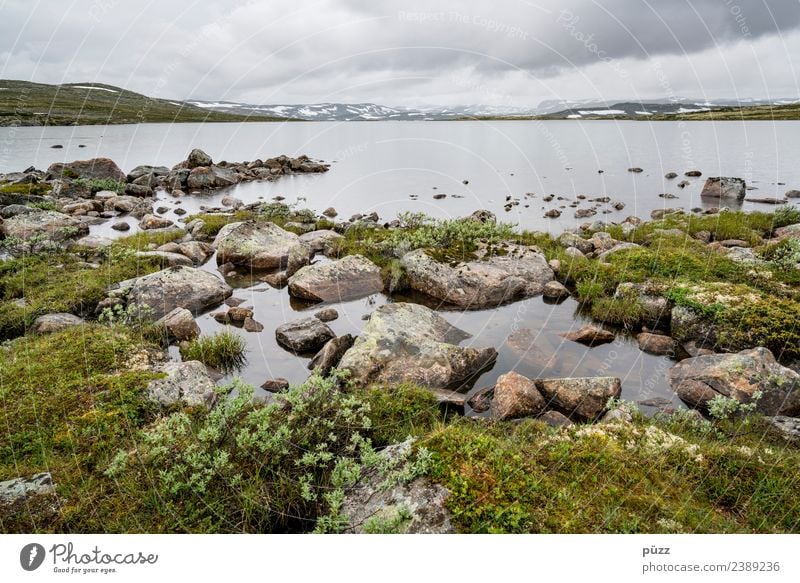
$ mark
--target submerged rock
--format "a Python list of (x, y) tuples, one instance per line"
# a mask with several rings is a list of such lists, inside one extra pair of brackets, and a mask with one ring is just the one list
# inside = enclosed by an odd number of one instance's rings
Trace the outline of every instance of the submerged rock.
[(478, 373), (495, 361), (498, 352), (493, 348), (483, 348), (461, 347), (456, 344), (469, 337), (466, 333), (452, 326), (436, 312), (418, 304), (394, 303), (382, 306), (375, 310), (352, 348), (347, 351), (339, 364), (339, 368), (349, 370), (351, 379), (355, 384), (363, 386), (373, 383), (391, 383), (412, 382), (432, 388), (457, 388), (469, 385)]
[(289, 278), (288, 282), (289, 292), (293, 296), (313, 301), (347, 301), (367, 296), (382, 291), (384, 286), (380, 274), (380, 269), (370, 261), (361, 255), (351, 255), (336, 261), (324, 263), (317, 263), (302, 268)]
[(573, 332), (565, 333), (561, 334), (562, 337), (568, 340), (576, 342), (592, 347), (606, 343), (613, 342), (615, 335), (611, 332), (602, 328), (592, 325), (587, 325)]
[(503, 255), (497, 255), (451, 266), (437, 261), (422, 249), (405, 254), (402, 261), (411, 288), (456, 306), (474, 309), (498, 305), (517, 299), (534, 296), (542, 293), (545, 284), (554, 279), (554, 274), (543, 254), (537, 248), (508, 244)]
[(757, 410), (765, 415), (800, 416), (800, 374), (779, 364), (769, 350), (761, 346), (733, 354), (719, 354), (698, 356), (681, 361), (668, 371), (668, 377), (672, 387), (684, 401), (695, 407), (706, 408), (707, 402), (717, 394), (732, 398), (744, 403), (753, 402), (755, 392), (761, 392), (761, 397), (757, 402)]
[(195, 314), (220, 304), (233, 293), (232, 288), (212, 273), (190, 267), (182, 267), (170, 268), (135, 279), (131, 282), (128, 297), (128, 304), (148, 305), (153, 311), (156, 318), (160, 318), (178, 307), (185, 308)]
[(298, 242), (298, 236), (271, 223), (262, 224), (248, 221), (228, 224), (221, 229), (215, 240), (213, 245), (217, 250), (217, 264), (222, 265), (226, 263), (245, 266), (254, 269), (274, 269), (286, 267), (288, 261), (290, 249)]

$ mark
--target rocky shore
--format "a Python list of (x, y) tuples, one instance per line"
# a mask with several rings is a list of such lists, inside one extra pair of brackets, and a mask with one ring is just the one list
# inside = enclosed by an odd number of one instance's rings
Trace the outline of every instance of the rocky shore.
[[(242, 182), (279, 179), (289, 174), (326, 172), (329, 166), (302, 156), (219, 164), (197, 149), (175, 167), (139, 166), (126, 174), (111, 160), (101, 158), (0, 175), (0, 240), (5, 258), (0, 264), (0, 336), (11, 341), (1, 354), (9, 368), (24, 366), (15, 359), (26, 351), (61, 350), (62, 341), (88, 336), (108, 345), (92, 362), (91, 387), (101, 386), (97, 397), (134, 424), (147, 441), (173, 439), (193, 423), (208, 424), (222, 416), (243, 424), (235, 445), (223, 440), (212, 445), (226, 452), (225, 469), (249, 446), (263, 453), (277, 446), (258, 433), (266, 426), (296, 433), (293, 415), (329, 422), (331, 399), (350, 433), (323, 446), (335, 452), (310, 462), (309, 474), (291, 474), (297, 485), (329, 478), (334, 465), (359, 458), (353, 447), (388, 446), (374, 467), (363, 460), (363, 483), (338, 485), (342, 499), (304, 498), (305, 510), (320, 530), (363, 532), (373, 513), (403, 532), (444, 532), (470, 528), (471, 518), (453, 518), (455, 477), (444, 478), (442, 463), (458, 463), (469, 449), (452, 450), (456, 434), (476, 439), (475, 426), (496, 433), (500, 450), (523, 424), (534, 423), (536, 441), (549, 447), (563, 440), (591, 449), (594, 437), (693, 456), (687, 435), (694, 431), (729, 431), (732, 420), (756, 425), (772, 442), (795, 448), (800, 432), (800, 291), (800, 211), (787, 205), (772, 213), (662, 211), (646, 222), (634, 216), (617, 223), (595, 221), (555, 237), (546, 233), (514, 231), (485, 209), (449, 222), (408, 214), (383, 220), (375, 213), (337, 220), (336, 208), (319, 213), (275, 202), (246, 204), (227, 193), (222, 206), (172, 222), (154, 208), (154, 193), (164, 191), (179, 200), (196, 192), (230, 188)], [(573, 298), (592, 322), (563, 332), (563, 342), (596, 348), (623, 336), (634, 338), (642, 352), (670, 359), (663, 375), (687, 409), (662, 411), (662, 422), (642, 416), (623, 396), (619, 376), (527, 377), (508, 369), (491, 386), (480, 386), (480, 376), (497, 364), (498, 346), (473, 346), (469, 334), (450, 324), (440, 310), (487, 310), (536, 297), (553, 305)], [(310, 358), (310, 379), (296, 387), (281, 378), (265, 379), (266, 395), (222, 395), (214, 382), (243, 355), (235, 335), (203, 336), (195, 319), (209, 313), (219, 323), (245, 334), (274, 334), (278, 346), (299, 358)], [(44, 521), (63, 529), (65, 501), (55, 493), (65, 474), (44, 475), (31, 453), (28, 478), (0, 474), (0, 509), (21, 524), (20, 508), (41, 496)], [(263, 281), (298, 301), (321, 304), (315, 315), (264, 328), (270, 318), (235, 295), (236, 281), (243, 276)], [(359, 334), (337, 336), (329, 324), (339, 316), (334, 305), (383, 293), (393, 301), (370, 311)], [(385, 423), (406, 428), (408, 412), (446, 424), (446, 429), (409, 430), (425, 447), (392, 432), (386, 438), (352, 399), (370, 399)], [(723, 202), (744, 197), (745, 183), (735, 177), (709, 177), (702, 196)], [(139, 234), (108, 239), (90, 235), (90, 226), (128, 215), (138, 219)], [(134, 470), (91, 447), (85, 455), (105, 473), (109, 464), (135, 481)], [(76, 390), (92, 391), (77, 365), (73, 381), (57, 389), (74, 400)], [(181, 443), (171, 443), (180, 482), (192, 468)], [(387, 466), (409, 475), (388, 491), (379, 487)], [(113, 441), (121, 417), (102, 423), (105, 437)], [(277, 521), (269, 529), (308, 530), (308, 526)], [(59, 440), (80, 437), (48, 437), (47, 446), (58, 456)], [(160, 453), (141, 451), (143, 464), (157, 463)], [(419, 304), (393, 296), (409, 292), (427, 299)], [(168, 346), (178, 346), (182, 361), (167, 358)], [(8, 437), (14, 443), (27, 429), (18, 425)], [(380, 507), (364, 513), (366, 501), (378, 499)], [(12, 379), (17, 385), (19, 399), (31, 387)], [(113, 400), (124, 383), (124, 405)], [(14, 450), (6, 454), (5, 462), (26, 454)]]

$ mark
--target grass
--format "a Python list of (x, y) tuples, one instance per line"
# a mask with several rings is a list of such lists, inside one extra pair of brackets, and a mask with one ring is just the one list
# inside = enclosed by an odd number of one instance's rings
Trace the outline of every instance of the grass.
[(473, 533), (504, 533), (795, 532), (800, 528), (800, 502), (795, 495), (796, 479), (795, 468), (800, 458), (800, 452), (768, 437), (758, 421), (749, 422), (743, 435), (715, 435), (675, 422), (636, 419), (635, 424), (580, 426), (559, 430), (529, 419), (517, 425), (461, 419), (431, 434), (422, 443), (434, 453), (433, 477), (452, 492), (447, 502), (458, 530)]
[(15, 184), (8, 183), (0, 185), (0, 194), (13, 194), (39, 196), (44, 196), (50, 193), (52, 188), (50, 184), (44, 184), (40, 183), (32, 184)]
[[(286, 121), (286, 118), (258, 115), (246, 115), (213, 111), (185, 103), (175, 104), (170, 101), (153, 98), (113, 86), (91, 83), (52, 85), (2, 79), (0, 83), (0, 125), (79, 125), (145, 123)], [(89, 86), (102, 89), (81, 88)]]
[(241, 336), (233, 332), (224, 330), (209, 336), (201, 336), (185, 343), (180, 346), (180, 354), (184, 361), (195, 360), (202, 362), (206, 365), (225, 373), (231, 372), (241, 369), (246, 362), (246, 342)]
[(384, 446), (404, 441), (407, 437), (421, 437), (442, 423), (444, 418), (434, 395), (427, 389), (411, 384), (401, 384), (394, 386), (376, 386), (370, 387), (357, 394), (368, 404), (372, 423), (371, 438), (376, 445)]
[(78, 178), (73, 181), (75, 185), (88, 187), (92, 193), (103, 191), (110, 191), (115, 192), (118, 194), (123, 194), (127, 184), (110, 178), (96, 179), (88, 179)]

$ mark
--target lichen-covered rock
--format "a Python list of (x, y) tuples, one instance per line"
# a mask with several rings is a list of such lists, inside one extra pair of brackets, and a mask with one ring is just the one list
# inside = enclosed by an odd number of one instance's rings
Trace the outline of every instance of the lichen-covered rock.
[(34, 321), (31, 327), (31, 332), (38, 334), (47, 334), (61, 331), (67, 328), (80, 325), (84, 323), (83, 319), (71, 313), (53, 313), (40, 316)]
[(355, 338), (350, 334), (346, 334), (329, 340), (310, 362), (308, 366), (310, 370), (317, 370), (323, 375), (329, 374), (332, 369), (338, 365), (346, 351), (350, 349), (355, 342)]
[(546, 401), (537, 388), (535, 383), (530, 379), (513, 371), (502, 375), (497, 379), (494, 390), (494, 397), (492, 405), (492, 409), (496, 418), (503, 420), (525, 417), (536, 417), (546, 409)]
[(309, 246), (299, 241), (291, 246), (289, 250), (286, 267), (286, 271), (287, 277), (290, 277), (302, 268), (310, 264), (313, 252)]
[(293, 296), (313, 301), (336, 302), (356, 299), (382, 291), (384, 286), (380, 274), (380, 269), (373, 263), (361, 255), (350, 255), (339, 260), (323, 263), (317, 263), (301, 268), (288, 279), (289, 293)]
[(384, 462), (366, 470), (357, 483), (346, 491), (341, 512), (348, 522), (344, 532), (355, 533), (371, 533), (384, 532), (388, 529), (393, 533), (446, 534), (455, 532), (450, 514), (445, 505), (449, 493), (446, 488), (422, 476), (409, 482), (402, 482), (386, 487), (389, 472), (399, 470), (411, 454), (412, 441), (408, 441), (385, 448), (380, 454), (384, 458)]
[(178, 307), (173, 310), (154, 323), (156, 328), (165, 330), (169, 338), (179, 341), (189, 340), (195, 338), (200, 335), (200, 329), (191, 312), (187, 309)]
[(520, 298), (535, 296), (541, 293), (545, 284), (553, 279), (554, 275), (543, 254), (537, 248), (508, 244), (504, 254), (459, 264), (454, 266), (436, 261), (426, 250), (420, 249), (406, 254), (402, 261), (411, 288), (448, 303), (461, 307), (474, 309), (498, 305)]
[(151, 381), (146, 388), (151, 399), (165, 407), (180, 404), (196, 407), (201, 405), (211, 410), (216, 400), (215, 384), (209, 375), (205, 365), (198, 361), (188, 361), (186, 362), (171, 362), (164, 365), (161, 370), (167, 376)]
[(545, 379), (537, 380), (536, 385), (547, 402), (548, 406), (554, 408), (571, 417), (583, 420), (593, 420), (599, 417), (606, 409), (607, 404), (610, 398), (618, 398), (621, 393), (621, 383), (618, 377), (575, 377), (573, 378)]
[(413, 382), (426, 387), (456, 389), (469, 386), (480, 372), (494, 363), (498, 352), (493, 348), (460, 347), (456, 345), (470, 336), (466, 333), (452, 326), (436, 312), (418, 304), (394, 303), (382, 306), (375, 310), (351, 349), (347, 351), (339, 364), (339, 369), (349, 370), (351, 379), (355, 384), (363, 386), (373, 383), (390, 383)]
[(0, 228), (6, 237), (14, 237), (24, 242), (28, 241), (35, 236), (41, 236), (53, 241), (60, 242), (70, 239), (76, 239), (88, 235), (89, 229), (88, 225), (76, 217), (54, 211), (41, 210), (33, 212), (16, 215), (3, 221)]
[(233, 293), (232, 288), (215, 275), (205, 271), (186, 266), (170, 268), (131, 280), (128, 296), (128, 303), (149, 306), (153, 311), (155, 318), (160, 318), (177, 307), (185, 308), (195, 314), (218, 305)]
[(67, 163), (55, 163), (50, 165), (47, 170), (47, 176), (51, 179), (68, 179), (79, 178), (92, 180), (93, 179), (110, 179), (120, 182), (124, 182), (128, 179), (123, 171), (119, 168), (115, 162), (107, 158), (101, 158), (103, 157), (80, 161), (75, 161)]
[(11, 505), (24, 500), (29, 496), (40, 495), (55, 494), (55, 488), (51, 475), (48, 471), (28, 477), (22, 477), (0, 482), (0, 505)]
[[(707, 391), (701, 391), (695, 384), (692, 392), (689, 392), (687, 382), (702, 383), (718, 394), (735, 399), (743, 403), (753, 402), (755, 392), (760, 392), (761, 397), (757, 402), (757, 410), (765, 415), (800, 416), (800, 374), (779, 364), (767, 348), (758, 347), (733, 354), (719, 354), (698, 356), (681, 361), (668, 371), (668, 377), (673, 388), (679, 396), (693, 406), (705, 407), (710, 395)], [(702, 394), (702, 398), (694, 398)]]
[(278, 327), (275, 332), (277, 343), (284, 348), (298, 354), (312, 353), (321, 349), (327, 342), (335, 337), (334, 333), (325, 323), (314, 317), (304, 319), (286, 323)]
[(298, 241), (298, 236), (271, 223), (262, 224), (249, 221), (229, 224), (220, 230), (213, 245), (217, 250), (217, 262), (219, 266), (228, 263), (245, 266), (254, 269), (275, 269), (286, 267), (290, 250)]

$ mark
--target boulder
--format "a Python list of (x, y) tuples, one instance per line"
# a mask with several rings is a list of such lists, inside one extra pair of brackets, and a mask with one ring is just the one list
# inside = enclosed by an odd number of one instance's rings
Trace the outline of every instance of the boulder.
[(314, 264), (303, 267), (288, 279), (289, 293), (293, 296), (311, 301), (336, 302), (356, 299), (380, 292), (384, 288), (379, 268), (369, 260), (360, 255), (351, 255), (335, 261)]
[(128, 304), (148, 305), (153, 311), (155, 318), (160, 318), (178, 307), (185, 308), (195, 314), (218, 305), (234, 292), (226, 283), (212, 273), (190, 267), (174, 267), (134, 279), (130, 284), (128, 295)]
[(298, 241), (298, 236), (293, 233), (284, 230), (272, 223), (239, 222), (229, 224), (222, 228), (216, 238), (213, 245), (217, 250), (217, 264), (222, 265), (226, 263), (245, 266), (254, 269), (274, 269), (286, 267), (290, 250)]
[(299, 235), (299, 241), (309, 246), (314, 253), (321, 253), (328, 254), (333, 243), (337, 240), (343, 238), (342, 235), (331, 230), (317, 230)]
[(546, 409), (546, 402), (533, 381), (515, 372), (511, 371), (500, 376), (495, 384), (492, 408), (495, 417), (502, 420), (524, 417), (536, 417)]
[(800, 238), (800, 223), (779, 228), (775, 230), (774, 235), (776, 239), (796, 238), (794, 239)]
[(793, 417), (800, 416), (800, 374), (779, 364), (769, 350), (763, 347), (758, 347), (733, 354), (719, 354), (698, 356), (681, 361), (668, 371), (668, 377), (672, 387), (690, 405), (704, 407), (712, 394), (696, 384), (686, 385), (687, 381), (703, 384), (716, 393), (746, 403), (752, 402), (754, 393), (760, 392), (762, 396), (757, 403), (757, 410), (763, 414), (771, 416), (782, 415)]
[(334, 333), (327, 325), (316, 318), (312, 317), (286, 323), (278, 327), (275, 332), (277, 342), (281, 347), (298, 354), (306, 354), (315, 352), (321, 349), (327, 342), (335, 337)]
[(784, 196), (786, 197), (784, 198), (800, 198), (800, 190), (796, 190), (794, 189), (786, 192)]
[(664, 335), (642, 332), (636, 337), (640, 350), (657, 355), (669, 355), (674, 353), (674, 342), (671, 337)]
[(79, 219), (59, 212), (41, 210), (17, 215), (3, 221), (0, 225), (0, 231), (7, 237), (15, 237), (25, 242), (35, 236), (43, 236), (50, 240), (59, 242), (85, 236), (89, 231), (88, 225)]
[[(126, 178), (128, 182), (133, 182), (144, 177), (163, 177), (168, 175), (170, 171), (169, 168), (162, 166), (138, 165), (127, 174)], [(154, 186), (152, 183), (150, 186)]]
[(0, 506), (8, 506), (25, 500), (30, 496), (55, 494), (56, 490), (50, 472), (42, 472), (29, 477), (21, 477), (0, 482)]
[(178, 245), (178, 252), (190, 259), (194, 265), (202, 265), (213, 253), (213, 249), (206, 243), (198, 241), (189, 241)]
[(203, 190), (209, 189), (214, 187), (216, 178), (210, 167), (194, 167), (189, 173), (186, 183), (188, 188), (192, 189)]
[(411, 288), (458, 307), (475, 309), (499, 305), (516, 299), (534, 296), (541, 293), (545, 284), (555, 277), (544, 256), (537, 248), (508, 244), (503, 255), (493, 255), (453, 266), (439, 262), (432, 258), (426, 250), (420, 249), (406, 254), (402, 261)]
[[(235, 185), (240, 181), (240, 177), (234, 170), (230, 168), (214, 165), (210, 167), (213, 178), (213, 185), (217, 187), (223, 187)], [(229, 206), (238, 206), (235, 204), (230, 204)], [(189, 179), (191, 179), (192, 173), (190, 173)]]
[(562, 337), (568, 340), (576, 342), (592, 347), (602, 344), (613, 342), (615, 337), (614, 333), (599, 327), (590, 324), (582, 327), (578, 330), (572, 332), (560, 334)]
[(800, 418), (783, 416), (775, 416), (773, 417), (766, 417), (768, 421), (782, 437), (789, 441), (794, 442), (800, 441)]
[(313, 253), (310, 247), (303, 243), (298, 241), (289, 248), (289, 250), (286, 267), (286, 273), (287, 277), (291, 277), (302, 268), (310, 264)]
[(148, 230), (166, 228), (174, 225), (171, 220), (151, 214), (145, 214), (140, 221), (139, 227), (143, 230)]
[(191, 169), (199, 167), (206, 167), (211, 166), (213, 162), (211, 157), (201, 149), (193, 149), (188, 156), (185, 164), (186, 168)]
[(618, 398), (621, 393), (621, 383), (618, 377), (576, 377), (574, 378), (544, 379), (536, 381), (536, 386), (547, 402), (548, 406), (556, 409), (568, 416), (584, 420), (593, 420), (597, 418), (606, 410), (606, 406), (610, 398)]
[(307, 367), (311, 370), (318, 370), (323, 375), (329, 374), (332, 369), (338, 365), (346, 351), (350, 349), (356, 339), (350, 334), (346, 334), (335, 338), (328, 341), (323, 347), (313, 358)]
[(373, 383), (393, 383), (412, 382), (432, 388), (450, 388), (455, 389), (469, 386), (482, 371), (494, 363), (498, 352), (493, 348), (460, 347), (456, 345), (470, 336), (466, 333), (452, 326), (436, 312), (421, 305), (400, 302), (381, 306), (375, 310), (354, 344), (346, 353), (339, 364), (339, 369), (350, 370), (350, 378), (355, 384), (363, 386)]
[(67, 163), (56, 163), (52, 164), (48, 167), (47, 174), (48, 179), (70, 179), (79, 178), (92, 180), (93, 179), (111, 179), (120, 182), (126, 182), (127, 178), (124, 172), (111, 160), (107, 158), (95, 158), (82, 161), (75, 161)]
[(163, 328), (166, 332), (169, 338), (180, 342), (193, 339), (200, 335), (200, 329), (191, 312), (187, 309), (178, 307), (173, 310), (154, 323), (158, 330)]
[(402, 474), (402, 470), (412, 452), (412, 440), (389, 446), (379, 453), (383, 460), (367, 469), (357, 482), (345, 492), (341, 513), (346, 520), (345, 533), (366, 533), (378, 531), (380, 525), (392, 525), (392, 532), (408, 534), (448, 534), (455, 533), (450, 514), (445, 504), (449, 493), (447, 489), (425, 477), (417, 478), (410, 482), (390, 478), (395, 474)]
[(71, 313), (52, 313), (39, 316), (33, 323), (30, 330), (36, 334), (45, 334), (58, 332), (71, 327), (80, 325), (84, 323), (83, 319)]
[(151, 399), (162, 406), (167, 407), (179, 404), (194, 407), (202, 406), (211, 409), (216, 399), (215, 384), (209, 375), (205, 365), (198, 361), (189, 361), (185, 362), (171, 362), (164, 365), (161, 370), (167, 376), (151, 381), (146, 388)]
[(564, 285), (557, 281), (553, 280), (545, 284), (543, 288), (543, 296), (548, 299), (558, 301), (566, 298), (570, 296), (570, 292)]
[(723, 199), (744, 200), (746, 192), (746, 184), (744, 180), (740, 178), (730, 177), (709, 177), (706, 181), (701, 193), (701, 197)]

